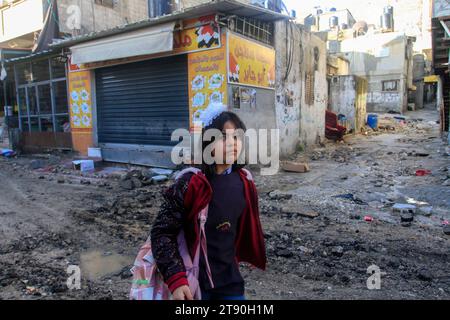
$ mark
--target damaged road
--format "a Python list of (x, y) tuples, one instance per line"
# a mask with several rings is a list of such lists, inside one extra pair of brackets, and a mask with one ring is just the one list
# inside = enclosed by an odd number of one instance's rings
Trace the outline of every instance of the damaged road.
[[(274, 176), (255, 176), (260, 196), (261, 218), (265, 232), (269, 267), (265, 273), (243, 265), (242, 271), (247, 283), (247, 298), (252, 299), (450, 299), (450, 237), (446, 232), (450, 218), (449, 159), (445, 145), (439, 136), (436, 112), (425, 111), (413, 113), (408, 122), (397, 126), (389, 125), (389, 129), (366, 136), (347, 137), (345, 143), (329, 143), (322, 147), (297, 154), (289, 160), (309, 163), (310, 171), (303, 174), (282, 172)], [(36, 163), (36, 157), (30, 156), (0, 160), (0, 275), (0, 299), (127, 299), (131, 280), (130, 268), (140, 246), (146, 239), (159, 207), (161, 191), (170, 184), (172, 175), (168, 172), (150, 172), (145, 168), (109, 168), (93, 174), (82, 174), (63, 164), (69, 156), (59, 155)], [(67, 286), (67, 266), (79, 266), (81, 271), (81, 290), (69, 290)], [(375, 265), (382, 271), (380, 290), (368, 290), (368, 268)], [(399, 205), (412, 205), (412, 213), (395, 210)], [(421, 169), (431, 171), (426, 175), (417, 177), (416, 172)]]

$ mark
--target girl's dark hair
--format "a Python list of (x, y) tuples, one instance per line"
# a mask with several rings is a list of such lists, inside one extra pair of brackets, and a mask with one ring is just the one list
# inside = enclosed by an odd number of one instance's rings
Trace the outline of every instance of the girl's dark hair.
[[(202, 137), (203, 137), (206, 131), (210, 129), (216, 129), (220, 131), (224, 129), (225, 124), (229, 121), (233, 123), (237, 131), (239, 129), (246, 131), (246, 127), (242, 120), (236, 114), (232, 112), (227, 111), (222, 113), (215, 119), (213, 121), (209, 126), (205, 127), (202, 131)], [(209, 145), (214, 141), (205, 141), (202, 139), (202, 163), (200, 168), (207, 178), (211, 177), (216, 173), (216, 169), (214, 164), (210, 165), (204, 163), (203, 154), (205, 149)], [(239, 164), (236, 162), (232, 167), (233, 171), (243, 168), (247, 164)]]

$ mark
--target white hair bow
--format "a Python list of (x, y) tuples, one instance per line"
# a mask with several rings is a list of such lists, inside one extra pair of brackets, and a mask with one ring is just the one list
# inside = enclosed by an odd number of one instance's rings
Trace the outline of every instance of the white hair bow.
[(222, 114), (222, 113), (227, 111), (227, 106), (223, 104), (210, 104), (207, 108), (203, 110), (199, 110), (199, 116), (198, 118), (202, 123), (204, 127), (207, 127), (212, 124), (213, 121)]

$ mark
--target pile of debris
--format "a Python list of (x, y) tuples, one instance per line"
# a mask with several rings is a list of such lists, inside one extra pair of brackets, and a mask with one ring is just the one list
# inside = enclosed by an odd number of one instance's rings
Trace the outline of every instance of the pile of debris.
[(164, 183), (174, 176), (173, 170), (165, 169), (152, 168), (148, 169), (140, 170), (138, 169), (127, 172), (122, 176), (119, 182), (119, 186), (123, 189), (128, 190), (138, 189), (148, 185)]

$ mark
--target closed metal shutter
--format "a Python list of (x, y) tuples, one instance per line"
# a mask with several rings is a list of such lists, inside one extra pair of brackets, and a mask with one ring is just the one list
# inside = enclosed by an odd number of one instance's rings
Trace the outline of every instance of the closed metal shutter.
[(186, 54), (172, 57), (163, 58), (99, 69), (96, 72), (97, 120), (98, 140), (99, 144), (119, 144), (173, 146), (178, 143), (169, 141), (173, 130), (180, 128), (189, 129), (188, 75)]

